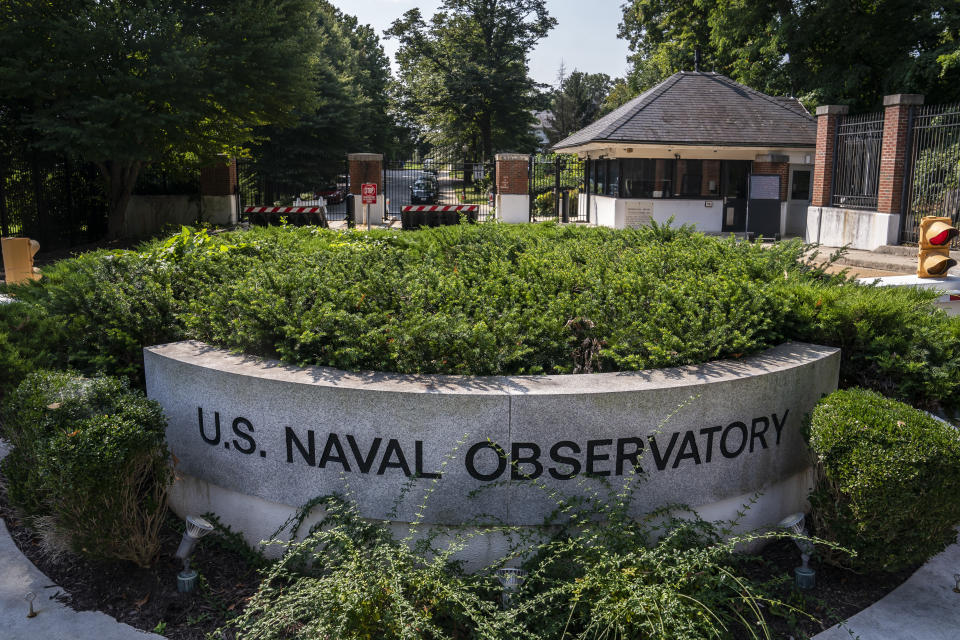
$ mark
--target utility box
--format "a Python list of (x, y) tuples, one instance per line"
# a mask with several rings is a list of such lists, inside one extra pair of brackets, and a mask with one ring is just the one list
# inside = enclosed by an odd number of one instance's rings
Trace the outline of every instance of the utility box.
[(33, 258), (40, 246), (38, 242), (29, 238), (11, 237), (4, 237), (0, 242), (2, 249), (5, 278), (6, 284), (14, 284), (29, 280), (35, 280), (41, 277), (40, 271), (33, 266)]

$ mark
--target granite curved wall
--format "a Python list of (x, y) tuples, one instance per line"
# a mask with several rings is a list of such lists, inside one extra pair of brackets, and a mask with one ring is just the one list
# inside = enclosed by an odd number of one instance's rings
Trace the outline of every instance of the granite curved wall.
[[(838, 349), (790, 342), (753, 357), (694, 366), (639, 372), (559, 376), (481, 377), (352, 373), (323, 367), (301, 368), (219, 350), (195, 341), (145, 348), (147, 394), (163, 406), (169, 421), (167, 437), (185, 481), (172, 493), (175, 510), (213, 510), (257, 539), (257, 522), (270, 520), (261, 531), (273, 531), (282, 515), (318, 495), (350, 491), (364, 516), (400, 522), (420, 521), (435, 525), (487, 524), (538, 525), (556, 506), (556, 493), (570, 495), (636, 482), (631, 508), (638, 514), (668, 503), (688, 503), (709, 518), (733, 517), (745, 498), (764, 492), (751, 524), (767, 524), (802, 505), (808, 486), (809, 456), (801, 434), (802, 420), (820, 397), (836, 389), (839, 366)], [(424, 511), (419, 507), (432, 487)]]

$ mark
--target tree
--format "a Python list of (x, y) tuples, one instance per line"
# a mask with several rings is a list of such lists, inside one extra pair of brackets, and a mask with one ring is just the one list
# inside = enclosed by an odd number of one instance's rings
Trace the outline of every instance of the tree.
[(177, 158), (208, 163), (222, 153), (233, 153), (251, 141), (255, 126), (286, 120), (294, 107), (310, 100), (310, 75), (316, 35), (315, 3), (311, 0), (174, 0), (162, 3), (145, 0), (58, 0), (54, 2), (8, 0), (0, 4), (0, 84), (4, 106), (12, 111), (16, 128), (36, 147), (90, 160), (100, 168), (109, 202), (109, 234), (114, 237), (122, 232), (126, 207), (141, 167)]
[(884, 94), (914, 92), (926, 94), (928, 102), (960, 100), (960, 14), (951, 0), (777, 0), (756, 3), (748, 0), (633, 0), (624, 5), (619, 35), (630, 42), (632, 71), (617, 85), (613, 102), (621, 103), (679, 70), (693, 70), (694, 49), (699, 46), (702, 52), (701, 70), (714, 70), (766, 93), (799, 95), (808, 107), (829, 103), (851, 104), (857, 110), (879, 109)]
[(565, 69), (562, 63), (558, 73), (558, 87), (552, 94), (551, 110), (545, 132), (551, 145), (588, 125), (598, 117), (602, 105), (612, 86), (610, 77), (602, 73), (591, 74), (574, 70), (569, 76), (565, 74)]
[(535, 45), (557, 22), (547, 14), (545, 0), (444, 0), (440, 10), (427, 25), (418, 9), (412, 9), (394, 23), (386, 34), (400, 41), (397, 59), (400, 67), (402, 103), (433, 143), (471, 147), (489, 159), (497, 149), (535, 148), (536, 142), (531, 133), (532, 114), (539, 104), (537, 85), (528, 75), (527, 56)]

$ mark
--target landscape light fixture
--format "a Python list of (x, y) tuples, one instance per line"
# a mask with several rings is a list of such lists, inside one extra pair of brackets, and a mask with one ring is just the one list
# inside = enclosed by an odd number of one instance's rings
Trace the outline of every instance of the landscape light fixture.
[(777, 526), (789, 531), (793, 540), (801, 552), (802, 566), (795, 568), (795, 576), (797, 588), (805, 590), (815, 587), (815, 571), (807, 565), (814, 548), (813, 542), (806, 538), (807, 532), (804, 526), (805, 514), (801, 511), (785, 517)]
[(957, 574), (954, 574), (955, 585), (953, 589), (954, 592), (959, 593), (960, 593), (960, 573), (955, 573)]
[(33, 603), (37, 595), (33, 592), (29, 592), (24, 595), (24, 601), (28, 602), (29, 608), (27, 618), (33, 618), (37, 616), (37, 613), (34, 608)]
[(188, 515), (185, 519), (186, 523), (186, 528), (179, 546), (174, 556), (183, 562), (183, 569), (177, 574), (177, 590), (182, 593), (190, 593), (194, 588), (198, 572), (189, 568), (190, 557), (198, 540), (213, 531), (213, 525), (199, 516)]
[(502, 589), (501, 602), (504, 608), (509, 607), (512, 594), (516, 592), (526, 579), (527, 571), (515, 568), (501, 568), (496, 571), (496, 575)]

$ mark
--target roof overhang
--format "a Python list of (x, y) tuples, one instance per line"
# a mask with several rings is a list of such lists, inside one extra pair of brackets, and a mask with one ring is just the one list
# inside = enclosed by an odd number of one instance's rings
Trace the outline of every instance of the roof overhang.
[(787, 156), (792, 164), (812, 164), (816, 148), (815, 144), (807, 146), (781, 145), (691, 145), (687, 144), (599, 142), (600, 141), (559, 149), (553, 149), (556, 153), (575, 154), (582, 159), (619, 158), (713, 159), (736, 160), (769, 161), (768, 157)]

